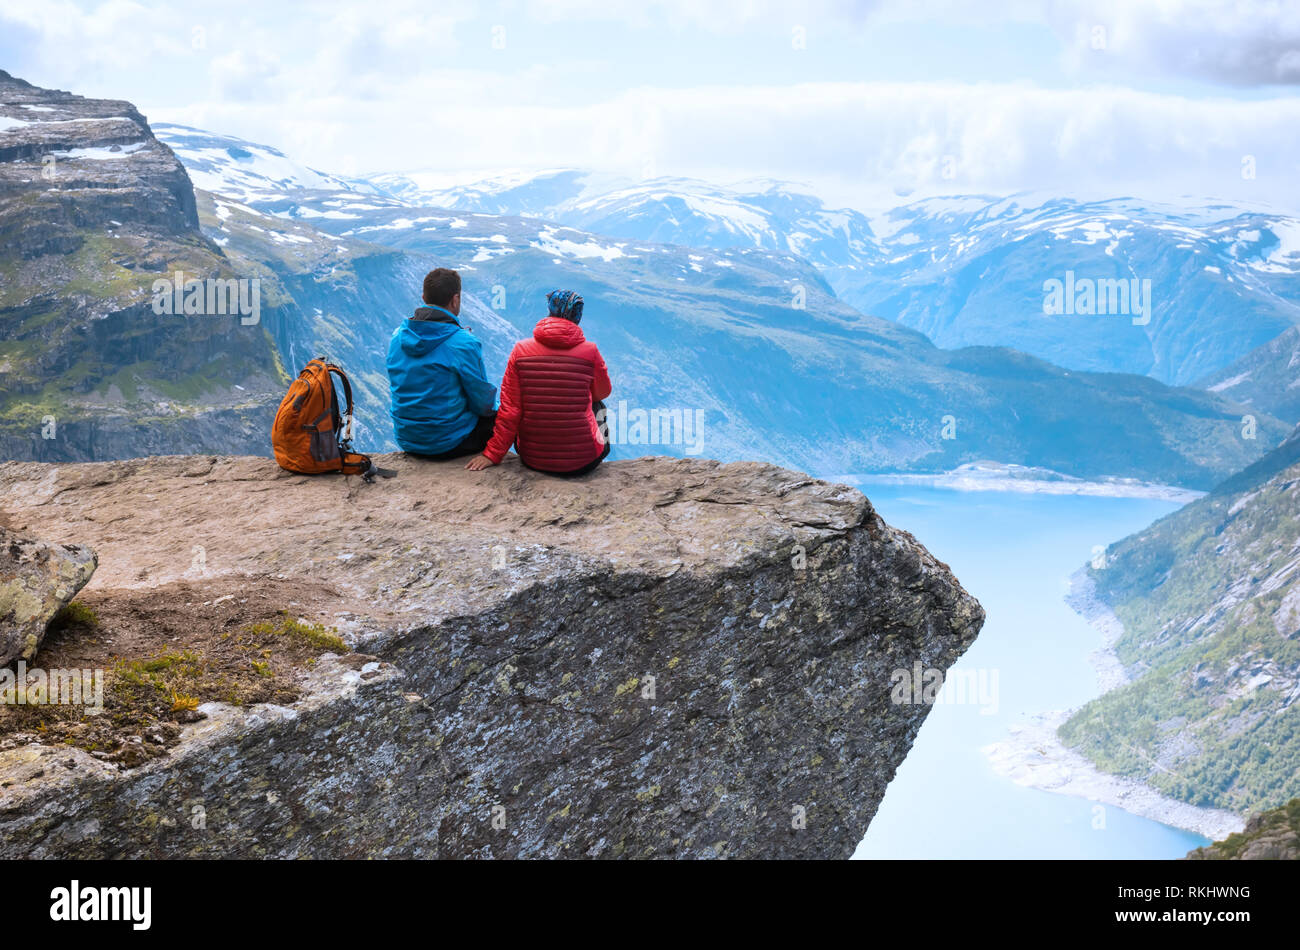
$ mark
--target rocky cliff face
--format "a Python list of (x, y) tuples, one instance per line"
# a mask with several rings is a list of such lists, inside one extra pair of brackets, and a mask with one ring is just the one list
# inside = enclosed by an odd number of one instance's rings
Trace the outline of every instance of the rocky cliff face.
[(41, 89), (0, 70), (0, 179), (7, 199), (19, 198), (32, 214), (29, 219), (7, 218), (0, 232), (6, 246), (19, 248), (26, 256), (71, 252), (80, 245), (80, 230), (89, 227), (109, 228), (128, 224), (174, 236), (199, 227), (193, 190), (186, 172), (169, 148), (155, 138), (144, 117), (129, 101), (88, 99), (65, 91)]
[(0, 457), (60, 461), (199, 450), (249, 451), (262, 445), (285, 381), (267, 327), (225, 313), (161, 314), (152, 307), (154, 282), (182, 272), (185, 280), (250, 280), (258, 275), (238, 271), (218, 246), (201, 235), (195, 197), (188, 176), (169, 148), (154, 137), (144, 117), (128, 102), (83, 98), (66, 92), (37, 88), (0, 70)]
[[(929, 708), (892, 702), (896, 670), (945, 669), (970, 645), (984, 619), (981, 607), (913, 537), (884, 523), (859, 492), (761, 464), (644, 459), (609, 464), (584, 481), (546, 480), (515, 464), (477, 475), (457, 466), (386, 457), (398, 476), (375, 484), (287, 475), (260, 458), (192, 457), (67, 466), (0, 464), (0, 518), (56, 541), (92, 544), (101, 564), (83, 598), (128, 622), (62, 649), (125, 663), (158, 649), (198, 651), (184, 662), (204, 664), (197, 631), (235, 605), (245, 613), (276, 603), (297, 620), (336, 627), (348, 646), (304, 663), (292, 702), (244, 705), (210, 700), (168, 726), (178, 737), (165, 751), (131, 767), (104, 753), (32, 738), (0, 752), (0, 856), (848, 857), (865, 830)], [(162, 643), (150, 645), (130, 626), (160, 612), (172, 623)]]

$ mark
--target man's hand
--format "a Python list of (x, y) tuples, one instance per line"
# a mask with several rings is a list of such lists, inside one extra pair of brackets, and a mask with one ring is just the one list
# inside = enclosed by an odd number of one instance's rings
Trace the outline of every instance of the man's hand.
[(466, 464), (465, 469), (472, 471), (481, 471), (490, 467), (494, 464), (484, 454), (480, 454), (475, 456)]

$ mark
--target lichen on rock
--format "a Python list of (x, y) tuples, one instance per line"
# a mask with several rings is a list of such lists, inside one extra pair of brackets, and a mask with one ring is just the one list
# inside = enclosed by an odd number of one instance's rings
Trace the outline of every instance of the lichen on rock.
[(0, 526), (0, 667), (18, 659), (32, 660), (50, 622), (91, 578), (97, 563), (95, 552), (85, 546), (50, 544)]

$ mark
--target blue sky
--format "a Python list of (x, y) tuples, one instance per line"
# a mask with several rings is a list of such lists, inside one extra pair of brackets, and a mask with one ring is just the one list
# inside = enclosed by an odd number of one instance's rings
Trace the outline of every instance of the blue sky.
[(389, 0), (354, 3), (156, 3), (151, 0), (0, 0), (0, 67), (38, 84), (135, 102), (151, 119), (185, 123), (274, 145), (308, 165), (339, 173), (431, 169), (455, 179), (506, 169), (582, 167), (628, 176), (683, 175), (727, 181), (763, 176), (807, 182), (838, 203), (875, 207), (913, 195), (1038, 190), (1074, 194), (1219, 197), (1299, 209), (1300, 5), (1241, 0), (1054, 0), (1042, 3), (876, 2), (741, 0), (620, 2), (588, 0), (436, 4)]

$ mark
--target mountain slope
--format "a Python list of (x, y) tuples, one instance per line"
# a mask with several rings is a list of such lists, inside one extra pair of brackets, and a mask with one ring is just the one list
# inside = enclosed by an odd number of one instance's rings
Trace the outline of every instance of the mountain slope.
[[(1223, 367), (1300, 322), (1300, 219), (1219, 205), (1170, 207), (1123, 199), (1092, 202), (1021, 195), (1003, 200), (978, 197), (928, 200), (898, 208), (874, 222), (887, 256), (876, 264), (849, 266), (828, 272), (828, 278), (844, 300), (922, 331), (942, 347), (995, 343), (1011, 346), (1074, 369), (1142, 373), (1168, 383), (1189, 384)], [(1150, 281), (1150, 301), (1141, 314), (1130, 299), (1127, 312), (1115, 314), (1106, 293), (1108, 312), (1044, 313), (1046, 281), (1066, 281), (1071, 273), (1077, 282), (1111, 280)]]
[(1241, 813), (1278, 806), (1300, 793), (1300, 431), (1278, 449), (1201, 499), (1110, 548), (1103, 568), (1088, 570), (1099, 597), (1112, 608), (1125, 627), (1115, 651), (1133, 680), (1084, 706), (1061, 727), (1061, 737), (1106, 770), (1138, 778), (1175, 797), (1197, 804), (1226, 807)]
[(551, 218), (555, 209), (593, 191), (599, 192), (618, 184), (617, 180), (574, 169), (559, 169), (540, 172), (523, 171), (499, 173), (466, 183), (450, 180), (444, 173), (434, 172), (391, 173), (369, 176), (364, 180), (381, 192), (411, 206), (435, 207), (500, 215)]
[(1252, 351), (1228, 367), (1200, 381), (1198, 385), (1225, 396), (1253, 409), (1275, 416), (1289, 423), (1300, 423), (1300, 328), (1292, 328)]
[(372, 186), (316, 171), (293, 161), (277, 149), (228, 136), (215, 136), (198, 129), (167, 123), (153, 125), (153, 132), (176, 151), (184, 153), (186, 168), (195, 187), (208, 191), (219, 190), (228, 197), (244, 201), (285, 188), (296, 188), (335, 191), (376, 191)]
[(153, 283), (182, 271), (187, 278), (240, 278), (220, 250), (200, 234), (194, 195), (187, 174), (168, 147), (155, 139), (142, 115), (127, 102), (89, 99), (35, 87), (0, 71), (0, 456), (63, 461), (165, 452), (260, 449), (284, 380), (266, 328), (235, 315), (160, 315), (153, 306)]

